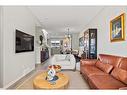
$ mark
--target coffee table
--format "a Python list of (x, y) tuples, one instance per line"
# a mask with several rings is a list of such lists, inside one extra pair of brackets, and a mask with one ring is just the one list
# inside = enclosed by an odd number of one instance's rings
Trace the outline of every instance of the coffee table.
[(43, 72), (39, 74), (34, 78), (33, 83), (33, 87), (36, 89), (66, 89), (68, 87), (69, 81), (69, 77), (67, 75), (60, 72), (59, 71), (56, 75), (58, 76), (58, 81), (57, 79), (55, 84), (51, 84), (49, 81), (45, 80), (46, 76), (47, 73), (45, 72)]

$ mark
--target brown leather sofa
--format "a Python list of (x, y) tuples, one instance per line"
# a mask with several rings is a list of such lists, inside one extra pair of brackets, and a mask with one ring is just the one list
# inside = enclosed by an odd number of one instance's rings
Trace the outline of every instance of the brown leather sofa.
[(98, 60), (90, 59), (80, 60), (80, 72), (88, 83), (90, 87), (90, 88), (95, 89), (120, 89), (126, 87), (127, 87), (127, 58), (125, 57), (110, 55), (103, 54), (99, 54), (99, 56)]

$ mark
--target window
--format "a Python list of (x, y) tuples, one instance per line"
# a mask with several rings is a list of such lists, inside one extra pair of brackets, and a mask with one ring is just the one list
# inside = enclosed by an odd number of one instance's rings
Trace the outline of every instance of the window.
[(60, 47), (60, 41), (58, 40), (54, 41), (51, 41), (51, 47)]

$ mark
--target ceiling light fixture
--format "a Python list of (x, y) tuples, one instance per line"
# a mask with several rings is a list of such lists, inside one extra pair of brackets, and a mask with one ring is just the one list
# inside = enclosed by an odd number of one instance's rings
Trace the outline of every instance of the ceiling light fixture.
[(66, 30), (68, 30), (67, 33), (68, 34), (64, 36), (69, 39), (70, 39), (71, 36), (69, 32), (69, 28)]

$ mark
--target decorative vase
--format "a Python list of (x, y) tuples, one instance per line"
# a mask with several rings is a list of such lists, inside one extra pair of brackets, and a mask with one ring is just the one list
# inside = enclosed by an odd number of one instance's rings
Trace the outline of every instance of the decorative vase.
[(49, 69), (48, 73), (47, 80), (52, 81), (56, 74), (56, 70), (55, 72), (54, 68), (50, 68), (52, 69)]

